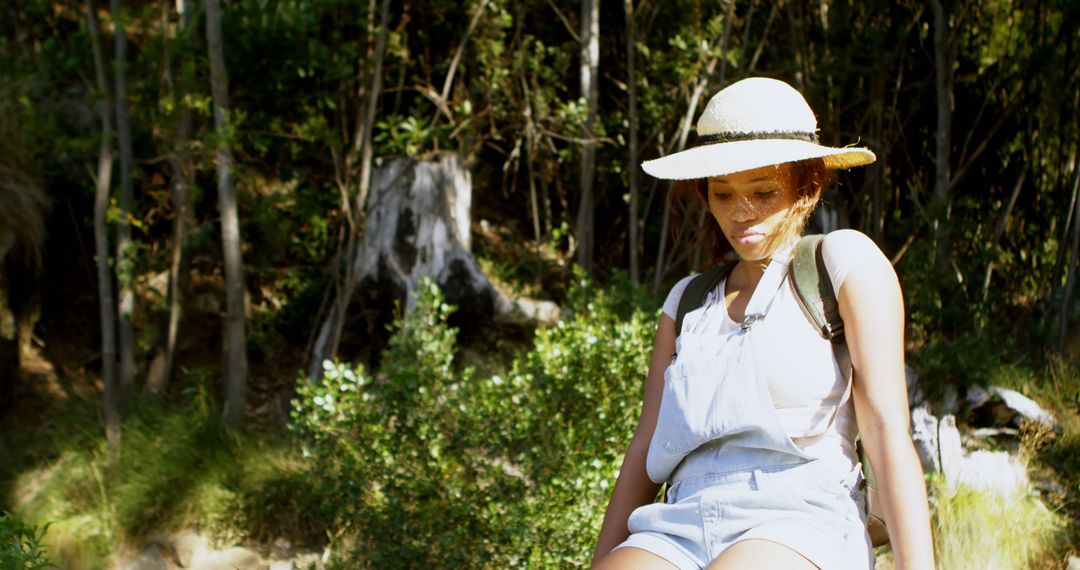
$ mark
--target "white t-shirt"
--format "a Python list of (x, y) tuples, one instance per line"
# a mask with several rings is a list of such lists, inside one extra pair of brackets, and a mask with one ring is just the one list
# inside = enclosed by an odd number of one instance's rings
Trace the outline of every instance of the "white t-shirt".
[[(835, 360), (830, 342), (822, 338), (805, 315), (790, 282), (786, 282), (778, 293), (758, 331), (760, 346), (766, 350), (775, 349), (776, 358), (764, 357), (761, 365), (771, 397), (786, 433), (806, 452), (841, 470), (850, 470), (858, 460), (854, 445), (857, 430), (853, 405), (847, 389), (847, 381)], [(853, 269), (868, 258), (877, 257), (884, 259), (884, 255), (869, 237), (855, 230), (840, 230), (828, 234), (822, 244), (822, 255), (837, 299), (841, 285)], [(687, 276), (678, 282), (670, 291), (663, 307), (664, 313), (675, 320), (680, 299), (692, 276)], [(737, 330), (741, 326), (729, 317), (723, 294), (719, 294), (713, 307), (705, 309), (723, 311), (722, 333)], [(718, 288), (721, 293), (727, 282), (721, 282)]]

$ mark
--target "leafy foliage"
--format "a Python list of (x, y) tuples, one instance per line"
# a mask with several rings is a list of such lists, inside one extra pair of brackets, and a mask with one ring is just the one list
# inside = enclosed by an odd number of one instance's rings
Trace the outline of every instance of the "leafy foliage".
[(42, 570), (50, 568), (58, 568), (46, 556), (43, 550), (42, 543), (48, 527), (39, 528), (22, 520), (18, 515), (6, 512), (0, 512), (0, 568), (14, 570)]
[(354, 563), (377, 568), (407, 560), (417, 567), (569, 567), (586, 565), (624, 446), (634, 427), (651, 336), (651, 317), (639, 309), (617, 306), (629, 296), (617, 289), (595, 291), (588, 303), (583, 292), (574, 317), (536, 333), (535, 346), (503, 375), (479, 378), (472, 369), (455, 370), (455, 331), (445, 324), (451, 312), (437, 288), (429, 286), (418, 292), (413, 311), (398, 325), (378, 373), (342, 363), (326, 362), (324, 378), (299, 386), (291, 425), (305, 438), (317, 491), (334, 523), (349, 539)]

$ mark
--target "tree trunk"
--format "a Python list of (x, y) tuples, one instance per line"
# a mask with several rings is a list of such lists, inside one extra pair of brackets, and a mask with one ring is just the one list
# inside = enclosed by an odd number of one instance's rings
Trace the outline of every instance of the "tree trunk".
[[(674, 152), (679, 152), (685, 149), (687, 143), (692, 122), (701, 99), (719, 60), (724, 58), (723, 53), (726, 49), (727, 38), (735, 6), (734, 2), (729, 2), (725, 20), (724, 31), (719, 39), (722, 46), (721, 54), (708, 62), (705, 71), (694, 86), (685, 115), (680, 123), (676, 146)], [(670, 200), (665, 198), (660, 239), (657, 256), (657, 267), (652, 286), (654, 294), (659, 291), (668, 264), (666, 259), (668, 230), (670, 223)], [(667, 183), (668, 189), (664, 196), (670, 196), (674, 183)]]
[(598, 89), (599, 29), (599, 12), (600, 0), (582, 0), (582, 10), (580, 56), (580, 74), (581, 96), (585, 101), (587, 112), (582, 137), (580, 184), (581, 194), (576, 226), (578, 241), (577, 262), (587, 274), (591, 274), (594, 245), (594, 198), (593, 194), (595, 177), (596, 130)]
[(945, 276), (951, 272), (949, 260), (949, 231), (948, 223), (950, 206), (949, 200), (952, 97), (952, 61), (949, 43), (949, 28), (946, 14), (940, 0), (930, 0), (933, 13), (935, 78), (937, 109), (934, 198), (934, 208), (933, 227), (935, 238), (935, 255), (937, 268), (940, 275)]
[(119, 399), (122, 407), (133, 393), (136, 370), (134, 348), (133, 314), (134, 308), (134, 292), (132, 287), (134, 264), (130, 222), (133, 206), (133, 190), (132, 177), (133, 155), (130, 123), (126, 93), (127, 42), (123, 24), (121, 0), (111, 0), (111, 7), (115, 28), (115, 72), (114, 76), (117, 138), (120, 158), (120, 190), (116, 245), (116, 267), (118, 282), (119, 379)]
[[(384, 312), (404, 297), (406, 312), (412, 309), (412, 295), (423, 279), (430, 278), (445, 290), (447, 302), (460, 306), (456, 315), (467, 325), (486, 326), (493, 322), (517, 324), (537, 322), (550, 323), (558, 319), (558, 308), (549, 302), (507, 297), (494, 288), (483, 273), (471, 252), (469, 227), (472, 196), (471, 177), (459, 155), (441, 155), (437, 161), (421, 161), (402, 158), (387, 159), (373, 171), (372, 188), (362, 239), (353, 259), (347, 260), (356, 276), (353, 289), (343, 292), (371, 313)], [(333, 322), (328, 317), (320, 327), (308, 366), (309, 377), (318, 377)]]
[[(992, 236), (987, 245), (988, 252), (992, 252), (996, 248), (998, 243), (1003, 235), (1008, 219), (1017, 200), (1026, 178), (1027, 170), (1025, 169), (1021, 173), (1011, 193), (1009, 200), (1001, 214)], [(985, 270), (982, 288), (982, 297), (985, 301), (988, 294), (990, 281), (994, 267), (994, 261), (989, 261)]]
[[(339, 267), (339, 276), (334, 285), (336, 295), (312, 347), (309, 370), (309, 376), (317, 379), (322, 373), (321, 362), (336, 357), (351, 299), (359, 278), (351, 261), (356, 257), (360, 238), (360, 227), (370, 187), (373, 158), (373, 148), (371, 134), (382, 86), (382, 70), (388, 25), (389, 0), (383, 0), (380, 13), (380, 21), (374, 57), (374, 69), (370, 75), (371, 85), (366, 91), (367, 95), (363, 119), (354, 138), (353, 153), (359, 153), (361, 159), (358, 190), (354, 196), (350, 197), (347, 188), (342, 206), (348, 219), (347, 235), (345, 239), (345, 247), (336, 260)], [(345, 167), (351, 171), (351, 159)], [(347, 171), (346, 176), (351, 180), (351, 176)]]
[(630, 272), (631, 282), (636, 285), (640, 283), (640, 258), (639, 189), (638, 143), (637, 134), (638, 121), (637, 112), (635, 57), (636, 53), (636, 31), (634, 19), (634, 0), (624, 0), (627, 35), (627, 55), (629, 110), (629, 154), (628, 175), (630, 191), (629, 239), (630, 243)]
[[(173, 199), (175, 211), (174, 231), (169, 273), (169, 312), (164, 345), (148, 369), (144, 391), (152, 399), (158, 399), (164, 392), (173, 370), (180, 323), (183, 311), (184, 265), (183, 253), (187, 238), (187, 229), (191, 223), (191, 213), (189, 207), (189, 157), (188, 142), (193, 116), (192, 109), (182, 102), (184, 95), (191, 90), (191, 76), (189, 66), (186, 62), (182, 64), (178, 85), (172, 80), (167, 53), (165, 64), (166, 82), (172, 93), (173, 100), (178, 102), (179, 112), (175, 139), (168, 157), (173, 177)], [(191, 7), (187, 0), (178, 0), (177, 6), (180, 16), (179, 32), (183, 40), (185, 59), (190, 45)]]
[(1067, 272), (1067, 276), (1062, 298), (1060, 313), (1059, 332), (1057, 347), (1059, 354), (1064, 355), (1069, 321), (1071, 315), (1073, 291), (1076, 275), (1078, 256), (1078, 250), (1080, 250), (1080, 198), (1080, 169), (1074, 160), (1073, 190), (1072, 188), (1073, 202), (1071, 237), (1071, 250)]
[(104, 410), (107, 446), (111, 456), (115, 458), (119, 451), (120, 435), (117, 399), (115, 319), (112, 278), (109, 260), (109, 244), (106, 220), (113, 161), (111, 106), (105, 63), (100, 43), (97, 21), (92, 0), (86, 0), (87, 23), (92, 45), (97, 86), (102, 98), (99, 108), (101, 119), (101, 138), (97, 174), (95, 182), (94, 221), (95, 249), (98, 285), (102, 350), (102, 379), (104, 387)]
[(221, 17), (219, 0), (205, 0), (206, 27), (215, 130), (219, 138), (215, 154), (226, 284), (226, 315), (224, 331), (226, 398), (224, 413), (226, 424), (234, 429), (243, 429), (247, 370), (244, 310), (244, 283), (236, 197), (232, 181), (233, 158), (229, 130), (228, 78), (224, 58), (221, 31)]

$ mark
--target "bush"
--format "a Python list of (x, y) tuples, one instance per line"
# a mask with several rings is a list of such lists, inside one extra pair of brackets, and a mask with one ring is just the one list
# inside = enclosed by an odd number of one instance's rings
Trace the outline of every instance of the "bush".
[(534, 349), (515, 360), (508, 373), (479, 378), (473, 369), (455, 370), (456, 332), (445, 323), (452, 311), (435, 286), (420, 289), (413, 312), (398, 325), (377, 375), (347, 364), (327, 362), (323, 379), (302, 385), (294, 402), (293, 427), (305, 438), (316, 488), (342, 542), (334, 548), (349, 567), (570, 567), (587, 565), (622, 453), (636, 423), (655, 317), (627, 306), (625, 290), (576, 291), (571, 297), (572, 318), (536, 332)]
[(45, 556), (43, 551), (42, 542), (47, 529), (34, 526), (25, 522), (15, 514), (0, 511), (0, 569), (9, 570), (35, 570), (58, 567)]

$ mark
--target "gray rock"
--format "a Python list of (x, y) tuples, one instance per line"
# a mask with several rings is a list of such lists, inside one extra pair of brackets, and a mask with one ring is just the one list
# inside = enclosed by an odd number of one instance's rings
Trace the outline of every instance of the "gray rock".
[(991, 393), (981, 386), (977, 385), (967, 387), (965, 399), (970, 409), (976, 409), (986, 404), (991, 398)]
[(993, 493), (1008, 497), (1028, 487), (1028, 480), (1025, 467), (1013, 456), (1006, 452), (978, 450), (964, 456), (954, 477), (949, 483), (954, 486), (961, 484), (987, 493)]
[(938, 436), (940, 455), (941, 471), (949, 485), (954, 488), (962, 485), (981, 491), (1008, 496), (1028, 486), (1028, 480), (1025, 468), (1021, 462), (1007, 452), (995, 451), (975, 451), (969, 454), (964, 452), (954, 416), (949, 415), (942, 418), (939, 424)]
[(947, 415), (953, 415), (960, 411), (958, 391), (955, 386), (949, 385), (945, 387), (941, 398), (933, 408), (939, 417), (943, 417)]
[(1080, 558), (1073, 556), (1069, 556), (1067, 567), (1067, 570), (1080, 570)]
[(171, 568), (158, 546), (152, 544), (144, 550), (138, 558), (120, 566), (118, 570), (171, 570)]
[(261, 557), (256, 553), (248, 549), (240, 547), (234, 547), (219, 551), (205, 551), (193, 559), (190, 568), (194, 570), (261, 570), (263, 565)]
[(908, 393), (909, 407), (915, 408), (925, 403), (925, 395), (918, 382), (919, 377), (917, 372), (909, 366), (905, 365), (905, 375)]
[(913, 409), (911, 413), (912, 438), (925, 474), (941, 472), (941, 467), (938, 440), (939, 422), (937, 418), (928, 412), (926, 404), (924, 403)]
[(189, 531), (185, 531), (172, 536), (170, 542), (173, 546), (180, 564), (185, 568), (190, 568), (196, 557), (200, 556), (209, 549), (209, 541), (205, 536)]
[(999, 397), (1009, 409), (1019, 416), (1025, 419), (1043, 424), (1053, 428), (1057, 428), (1057, 422), (1051, 413), (1041, 407), (1034, 401), (1020, 393), (1009, 389), (993, 386), (989, 389), (993, 395)]
[(956, 426), (955, 416), (946, 414), (939, 422), (938, 439), (940, 463), (941, 471), (947, 481), (954, 481), (959, 479), (964, 456), (960, 434)]

